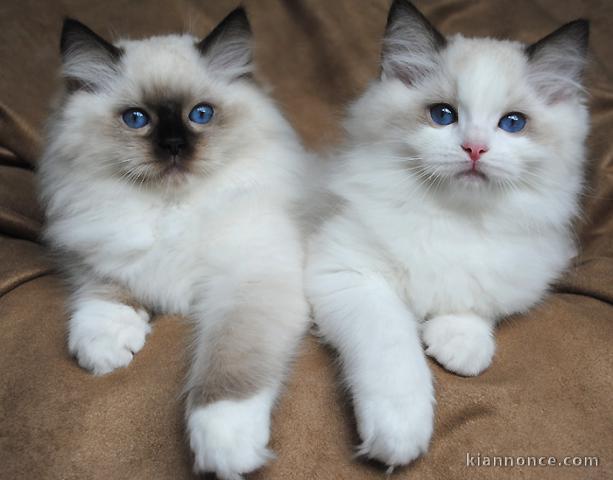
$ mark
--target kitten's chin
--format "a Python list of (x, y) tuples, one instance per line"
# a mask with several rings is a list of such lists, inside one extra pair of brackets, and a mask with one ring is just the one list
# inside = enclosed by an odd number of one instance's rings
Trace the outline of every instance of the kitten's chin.
[(478, 191), (484, 188), (487, 188), (493, 185), (492, 178), (481, 169), (465, 168), (462, 167), (458, 168), (453, 167), (444, 172), (439, 171), (433, 177), (432, 182), (435, 187), (434, 190), (441, 191), (437, 186), (444, 186), (443, 190), (447, 190), (451, 194), (456, 194), (460, 192)]
[(470, 188), (478, 188), (485, 185), (489, 183), (489, 178), (486, 174), (479, 170), (469, 169), (458, 173), (454, 177), (454, 181), (455, 181)]
[(161, 167), (157, 175), (160, 180), (165, 181), (181, 181), (185, 179), (192, 174), (191, 169), (185, 164), (181, 162), (170, 162), (162, 167)]
[(194, 175), (190, 170), (182, 167), (172, 166), (163, 171), (158, 177), (157, 183), (167, 186), (174, 187), (178, 187), (188, 182), (190, 178)]
[(181, 163), (170, 163), (161, 165), (157, 164), (155, 167), (151, 167), (144, 170), (141, 168), (137, 171), (121, 175), (131, 183), (140, 186), (156, 187), (160, 186), (173, 188), (182, 186), (187, 183), (195, 174), (189, 167)]

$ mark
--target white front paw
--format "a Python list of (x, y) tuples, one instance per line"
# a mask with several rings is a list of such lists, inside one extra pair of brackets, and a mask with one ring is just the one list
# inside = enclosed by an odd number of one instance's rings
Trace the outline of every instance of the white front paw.
[(406, 465), (426, 452), (433, 430), (434, 403), (430, 388), (409, 396), (388, 396), (384, 394), (369, 397), (356, 399), (355, 406), (358, 429), (362, 441), (357, 454), (376, 459), (390, 466)]
[(88, 300), (80, 303), (77, 307), (70, 321), (69, 342), (69, 350), (77, 358), (79, 365), (97, 375), (102, 375), (110, 372), (117, 368), (127, 366), (131, 361), (135, 353), (143, 348), (147, 334), (152, 330), (148, 323), (149, 315), (143, 310), (138, 310), (123, 304), (100, 300)]
[(426, 354), (433, 357), (444, 367), (448, 370), (466, 376), (476, 376), (490, 366), (495, 350), (495, 341), (493, 335), (491, 322), (474, 315), (447, 315), (433, 318), (425, 322), (422, 328), (422, 337), (426, 347)]
[(224, 400), (215, 402), (203, 407), (195, 408), (189, 415), (187, 424), (191, 448), (194, 454), (194, 469), (196, 473), (214, 472), (222, 480), (240, 480), (242, 474), (250, 472), (264, 465), (274, 455), (267, 449), (270, 427), (270, 411), (273, 399), (268, 391), (245, 400)]

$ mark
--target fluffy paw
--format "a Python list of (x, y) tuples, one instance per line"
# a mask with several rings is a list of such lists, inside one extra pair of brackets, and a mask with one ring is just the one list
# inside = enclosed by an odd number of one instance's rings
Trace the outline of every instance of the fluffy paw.
[(495, 342), (492, 331), (492, 323), (474, 315), (445, 315), (428, 320), (422, 327), (422, 337), (426, 347), (426, 354), (433, 357), (446, 369), (464, 376), (476, 376), (490, 366), (495, 350)]
[(79, 365), (97, 375), (102, 375), (110, 372), (117, 368), (127, 366), (131, 361), (134, 354), (143, 348), (146, 337), (150, 331), (149, 316), (144, 310), (136, 310), (126, 305), (112, 302), (98, 300), (84, 301), (79, 305), (70, 321), (69, 342), (69, 350), (77, 358)]
[(433, 430), (433, 413), (434, 403), (431, 392), (424, 391), (415, 396), (403, 397), (387, 397), (383, 395), (367, 399), (361, 398), (356, 403), (356, 414), (359, 434), (362, 440), (357, 454), (378, 460), (392, 467), (407, 464), (426, 452)]
[(189, 415), (187, 424), (191, 448), (195, 457), (194, 469), (196, 473), (214, 472), (222, 480), (240, 480), (243, 474), (256, 470), (274, 456), (267, 448), (270, 426), (270, 411), (273, 399), (269, 393), (261, 393), (246, 400), (222, 400), (203, 407), (195, 408)]

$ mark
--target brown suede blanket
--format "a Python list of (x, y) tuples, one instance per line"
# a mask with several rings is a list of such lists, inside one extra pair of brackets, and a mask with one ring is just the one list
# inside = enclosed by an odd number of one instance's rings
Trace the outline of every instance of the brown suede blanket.
[[(186, 367), (185, 347), (190, 331), (179, 317), (158, 317), (147, 344), (129, 367), (98, 379), (79, 368), (66, 349), (65, 291), (38, 241), (42, 216), (35, 199), (33, 171), (41, 145), (41, 128), (58, 81), (59, 35), (63, 15), (75, 16), (109, 39), (116, 35), (138, 37), (188, 29), (202, 36), (238, 3), (232, 0), (153, 0), (147, 1), (3, 0), (0, 5), (0, 478), (5, 480), (66, 479), (192, 479), (190, 454), (184, 439), (180, 391)], [(548, 300), (528, 314), (504, 322), (499, 328), (497, 353), (492, 367), (478, 378), (460, 378), (431, 363), (436, 380), (437, 409), (435, 433), (427, 456), (392, 475), (400, 479), (613, 479), (613, 41), (613, 2), (606, 0), (424, 0), (415, 2), (444, 33), (501, 36), (532, 42), (569, 20), (582, 16), (592, 20), (591, 61), (588, 83), (593, 126), (590, 141), (590, 187), (585, 193), (585, 215), (577, 227), (583, 251)], [(260, 77), (273, 87), (273, 95), (308, 146), (319, 150), (335, 144), (340, 137), (339, 121), (344, 107), (377, 75), (379, 47), (389, 0), (254, 0), (245, 2), (256, 39), (256, 61)], [(385, 478), (385, 470), (376, 464), (353, 458), (357, 437), (349, 401), (339, 385), (333, 353), (312, 338), (307, 338), (273, 419), (272, 447), (279, 456), (270, 466), (248, 478), (267, 480)], [(517, 464), (528, 463), (527, 457), (598, 457), (598, 466), (485, 466), (492, 456), (511, 456)]]

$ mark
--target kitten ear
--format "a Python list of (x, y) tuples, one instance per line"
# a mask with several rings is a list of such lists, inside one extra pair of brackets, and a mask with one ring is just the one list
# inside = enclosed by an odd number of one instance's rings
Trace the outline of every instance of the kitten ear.
[(381, 56), (382, 78), (395, 77), (410, 85), (418, 81), (429, 74), (437, 68), (437, 62), (438, 52), (447, 45), (446, 39), (409, 0), (394, 0), (388, 15)]
[(233, 79), (249, 75), (252, 71), (252, 50), (251, 46), (252, 34), (250, 26), (245, 10), (239, 7), (226, 16), (209, 35), (196, 45), (198, 49), (206, 59), (210, 68), (227, 77)]
[(569, 98), (579, 93), (583, 90), (581, 83), (583, 72), (585, 68), (589, 34), (589, 21), (580, 18), (561, 27), (537, 42), (529, 46), (525, 50), (529, 60), (529, 78), (540, 92), (552, 103)]
[(121, 50), (105, 40), (79, 21), (67, 17), (64, 21), (61, 37), (60, 47), (63, 63), (63, 74), (70, 89), (83, 89), (94, 90), (103, 85), (117, 73), (119, 60), (122, 54)]

